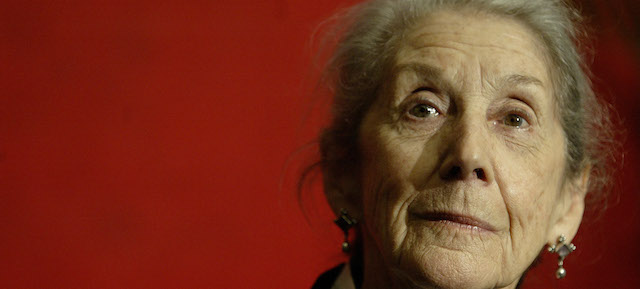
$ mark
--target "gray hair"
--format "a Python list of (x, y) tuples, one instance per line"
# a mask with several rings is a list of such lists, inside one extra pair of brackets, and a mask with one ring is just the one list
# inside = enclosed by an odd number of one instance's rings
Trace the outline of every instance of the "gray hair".
[(320, 135), (320, 147), (321, 159), (319, 163), (323, 170), (325, 190), (336, 189), (344, 176), (358, 179), (359, 167), (358, 132), (361, 121), (375, 99), (388, 67), (395, 56), (398, 47), (408, 30), (429, 13), (448, 8), (463, 8), (512, 18), (532, 29), (546, 48), (547, 57), (550, 61), (552, 78), (557, 106), (567, 144), (565, 178), (576, 177), (584, 168), (591, 168), (589, 192), (600, 192), (608, 180), (607, 165), (612, 153), (608, 148), (614, 143), (607, 105), (595, 96), (589, 77), (590, 73), (585, 61), (584, 48), (580, 46), (586, 35), (580, 27), (581, 19), (579, 12), (563, 0), (372, 0), (352, 7), (339, 17), (339, 23), (343, 30), (325, 72), (334, 96), (331, 124)]

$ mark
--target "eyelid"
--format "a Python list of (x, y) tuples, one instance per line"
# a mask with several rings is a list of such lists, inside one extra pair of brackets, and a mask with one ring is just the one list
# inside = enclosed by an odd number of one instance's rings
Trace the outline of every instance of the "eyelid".
[[(442, 95), (441, 91), (431, 86), (427, 85), (423, 85), (413, 90), (410, 94), (410, 96), (415, 97), (422, 99), (427, 102), (431, 105), (435, 107), (440, 113), (444, 113), (447, 109), (449, 105), (449, 101), (446, 96)], [(426, 97), (420, 92), (424, 92), (433, 97)]]
[(525, 93), (518, 93), (516, 94), (510, 94), (509, 98), (514, 100), (525, 105), (532, 111), (533, 115), (533, 117), (538, 118), (538, 115), (537, 106), (533, 105), (532, 100), (532, 96)]
[(516, 94), (511, 94), (508, 98), (509, 101), (505, 104), (512, 109), (516, 109), (521, 112), (529, 115), (531, 120), (534, 121), (538, 118), (537, 106), (532, 105), (530, 96), (523, 95), (520, 93)]

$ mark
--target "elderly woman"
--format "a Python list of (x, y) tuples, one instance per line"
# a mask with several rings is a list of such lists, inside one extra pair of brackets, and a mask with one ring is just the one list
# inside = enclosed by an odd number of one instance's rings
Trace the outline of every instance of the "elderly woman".
[(355, 6), (346, 15), (347, 25), (328, 68), (333, 80), (334, 101), (332, 122), (321, 136), (320, 143), (325, 194), (337, 217), (336, 223), (345, 231), (344, 250), (352, 254), (351, 262), (324, 273), (313, 288), (517, 288), (527, 270), (545, 247), (559, 256), (557, 278), (566, 276), (562, 261), (575, 247), (571, 243), (581, 223), (587, 193), (598, 189), (603, 163), (599, 152), (607, 117), (594, 95), (578, 47), (577, 13), (561, 0), (374, 0)]

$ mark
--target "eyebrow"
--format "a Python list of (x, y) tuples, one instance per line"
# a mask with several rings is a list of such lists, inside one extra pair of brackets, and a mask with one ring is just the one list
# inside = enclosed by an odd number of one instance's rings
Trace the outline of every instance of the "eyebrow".
[(501, 79), (501, 81), (500, 81), (503, 85), (506, 84), (514, 86), (521, 85), (535, 85), (544, 88), (544, 85), (542, 81), (532, 76), (527, 75), (515, 74), (511, 74)]
[(451, 94), (457, 94), (458, 91), (447, 81), (443, 77), (443, 70), (439, 68), (427, 64), (419, 63), (407, 63), (409, 64), (404, 64), (397, 67), (397, 75), (404, 72), (411, 72), (416, 74), (418, 78), (422, 81), (427, 80), (432, 82), (440, 88), (438, 89), (443, 89), (446, 93)]
[[(453, 94), (457, 94), (457, 89), (451, 85), (451, 83), (443, 78), (443, 70), (437, 67), (421, 63), (407, 63), (409, 64), (404, 64), (397, 67), (397, 73), (399, 74), (403, 72), (412, 72), (416, 74), (420, 80), (427, 80), (433, 82), (448, 93)], [(543, 88), (545, 87), (543, 82), (537, 78), (529, 75), (515, 74), (511, 74), (501, 78), (498, 82), (500, 87), (509, 86), (533, 85)]]

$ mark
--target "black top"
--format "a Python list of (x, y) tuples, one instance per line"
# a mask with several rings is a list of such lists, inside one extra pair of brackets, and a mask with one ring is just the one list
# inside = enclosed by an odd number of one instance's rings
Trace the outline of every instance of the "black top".
[[(342, 271), (346, 263), (342, 263), (331, 269), (323, 273), (319, 276), (314, 284), (311, 289), (330, 289), (333, 285)], [(356, 289), (361, 288), (363, 279), (363, 263), (361, 251), (356, 250), (354, 255), (351, 258), (349, 263), (350, 267), (351, 275), (353, 281)]]
[(345, 264), (343, 263), (325, 272), (318, 277), (311, 289), (330, 289), (337, 279), (339, 275), (342, 271)]

